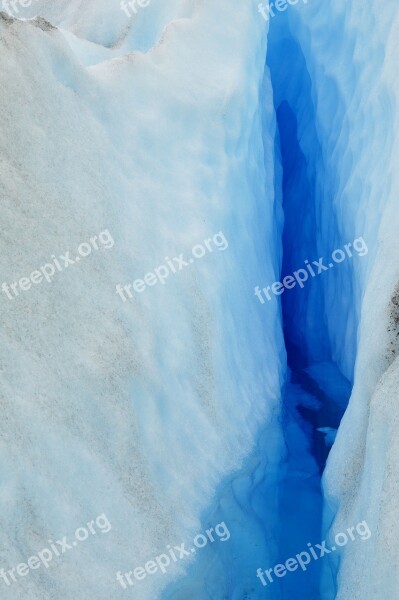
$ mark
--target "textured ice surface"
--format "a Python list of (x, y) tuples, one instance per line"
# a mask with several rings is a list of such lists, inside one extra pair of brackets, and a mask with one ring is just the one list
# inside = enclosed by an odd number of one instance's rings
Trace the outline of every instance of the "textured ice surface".
[[(340, 554), (337, 599), (397, 597), (399, 592), (396, 570), (397, 534), (394, 504), (399, 492), (391, 464), (398, 456), (393, 433), (396, 413), (392, 406), (394, 385), (397, 380), (398, 324), (396, 305), (392, 301), (399, 277), (398, 261), (397, 210), (399, 182), (396, 158), (398, 154), (398, 84), (397, 80), (398, 14), (396, 2), (366, 4), (357, 1), (349, 3), (321, 4), (306, 13), (306, 27), (297, 28), (314, 86), (322, 152), (329, 160), (325, 189), (334, 191), (334, 206), (342, 236), (349, 239), (354, 231), (363, 236), (369, 247), (369, 259), (354, 265), (355, 276), (351, 298), (353, 317), (337, 320), (335, 308), (336, 295), (329, 293), (330, 305), (326, 312), (331, 336), (335, 343), (335, 355), (344, 372), (350, 375), (348, 345), (345, 341), (345, 331), (353, 335), (352, 318), (359, 321), (357, 358), (352, 396), (327, 465), (325, 486), (332, 513), (338, 510), (332, 531), (338, 532), (366, 518), (373, 536), (360, 547), (349, 546)], [(326, 525), (330, 520), (330, 513), (326, 513)]]
[[(274, 281), (278, 268), (274, 227), (273, 160), (274, 125), (269, 84), (264, 87), (265, 30), (257, 14), (242, 4), (233, 11), (227, 2), (201, 2), (193, 19), (173, 20), (182, 16), (180, 2), (160, 14), (159, 21), (173, 21), (149, 54), (133, 53), (104, 61), (104, 50), (84, 61), (85, 45), (69, 45), (63, 33), (38, 21), (13, 21), (1, 17), (1, 133), (3, 218), (2, 279), (11, 283), (44, 264), (53, 255), (65, 254), (107, 227), (116, 242), (112, 249), (99, 251), (59, 274), (50, 285), (45, 282), (11, 301), (2, 295), (2, 421), (1, 564), (9, 569), (45, 547), (48, 539), (60, 539), (104, 511), (113, 526), (107, 538), (90, 539), (47, 570), (35, 571), (0, 593), (3, 598), (53, 599), (127, 597), (154, 599), (169, 580), (167, 575), (149, 578), (138, 590), (125, 592), (115, 581), (116, 570), (128, 571), (161, 553), (166, 545), (180, 542), (201, 531), (200, 514), (207, 508), (221, 479), (238, 466), (253, 447), (261, 424), (273, 423), (276, 437), (283, 350), (277, 305), (266, 312), (253, 299), (253, 287), (260, 281)], [(122, 30), (119, 5), (112, 13), (95, 3), (43, 3), (45, 18), (91, 40), (112, 44)], [(230, 246), (223, 252), (213, 252), (168, 281), (123, 304), (115, 293), (115, 284), (132, 282), (165, 261), (164, 256), (175, 256), (222, 230)]]
[[(333, 531), (339, 532), (365, 518), (372, 531), (372, 538), (359, 547), (349, 546), (334, 559), (338, 575), (337, 599), (397, 597), (399, 590), (396, 572), (397, 534), (394, 504), (399, 494), (392, 464), (398, 458), (394, 433), (396, 416), (392, 405), (397, 374), (396, 357), (398, 352), (397, 283), (399, 278), (397, 225), (398, 171), (395, 165), (398, 152), (398, 95), (397, 72), (398, 28), (397, 5), (393, 2), (349, 3), (339, 2), (314, 4), (312, 10), (290, 12), (289, 19), (293, 35), (303, 53), (311, 82), (319, 149), (319, 167), (324, 164), (318, 218), (323, 252), (337, 247), (331, 217), (337, 223), (341, 240), (349, 241), (355, 236), (363, 236), (369, 248), (368, 260), (353, 262), (353, 284), (348, 288), (344, 270), (337, 270), (332, 278), (324, 277), (326, 305), (324, 312), (335, 360), (347, 378), (352, 379), (352, 366), (357, 352), (353, 394), (327, 465), (325, 485), (329, 506), (324, 519), (326, 528), (336, 513)], [(327, 577), (322, 597), (330, 597), (330, 581)]]
[[(339, 528), (345, 522), (354, 521), (356, 515), (367, 519), (373, 535), (367, 543), (371, 546), (360, 553), (348, 552), (340, 566), (338, 599), (363, 598), (395, 597), (399, 595), (399, 584), (396, 566), (398, 532), (396, 526), (395, 508), (399, 494), (398, 481), (391, 464), (398, 462), (398, 450), (396, 446), (396, 412), (394, 399), (397, 394), (398, 364), (396, 359), (398, 352), (397, 286), (399, 279), (398, 258), (399, 258), (397, 209), (399, 185), (396, 159), (399, 149), (397, 112), (399, 99), (399, 86), (397, 82), (398, 23), (397, 17), (379, 31), (379, 38), (387, 43), (384, 62), (375, 76), (379, 86), (386, 86), (387, 92), (370, 90), (369, 82), (364, 84), (368, 91), (363, 91), (363, 105), (359, 111), (363, 116), (364, 129), (367, 142), (356, 150), (356, 162), (368, 173), (367, 178), (359, 172), (357, 186), (363, 185), (364, 193), (363, 209), (358, 218), (364, 222), (364, 230), (375, 251), (374, 264), (365, 290), (360, 278), (358, 288), (364, 291), (355, 384), (351, 401), (338, 435), (326, 476), (326, 489), (340, 506), (335, 527)], [(366, 125), (380, 113), (379, 121), (388, 123), (384, 134)], [(370, 206), (381, 206), (382, 215), (379, 228), (375, 212)], [(371, 155), (367, 151), (367, 144), (373, 144), (377, 151)], [(363, 61), (368, 65), (369, 57), (365, 55)]]
[[(323, 255), (361, 235), (369, 247), (368, 258), (339, 269), (298, 298), (295, 336), (318, 362), (305, 367), (322, 392), (344, 406), (347, 381), (355, 381), (352, 397), (329, 459), (324, 482), (328, 501), (324, 526), (339, 532), (366, 518), (373, 534), (369, 541), (345, 548), (333, 566), (338, 574), (338, 600), (397, 598), (397, 466), (398, 306), (398, 116), (397, 58), (399, 28), (395, 1), (300, 3), (274, 19), (269, 40), (274, 49), (266, 71), (267, 29), (253, 2), (154, 0), (129, 21), (117, 1), (37, 0), (17, 16), (44, 20), (16, 21), (0, 16), (0, 131), (2, 216), (1, 267), (3, 281), (13, 282), (107, 228), (115, 243), (11, 301), (2, 294), (2, 484), (0, 496), (1, 566), (11, 568), (105, 511), (113, 531), (86, 542), (47, 570), (34, 571), (0, 593), (5, 600), (140, 598), (178, 600), (284, 598), (277, 587), (263, 590), (254, 574), (255, 558), (264, 569), (289, 556), (277, 554), (289, 548), (277, 538), (276, 516), (291, 515), (279, 530), (283, 538), (301, 544), (313, 515), (321, 512), (317, 465), (295, 409), (314, 409), (315, 398), (299, 393), (295, 381), (288, 388), (291, 412), (282, 422), (279, 402), (286, 361), (278, 302), (263, 306), (253, 299), (253, 286), (278, 280), (281, 263), (281, 157), (276, 157), (276, 122), (272, 101), (290, 100), (297, 118), (296, 147), (286, 154), (286, 166), (294, 157), (302, 196), (292, 194), (286, 232), (296, 229), (298, 209), (305, 207), (312, 244), (289, 245), (287, 266), (312, 249)], [(116, 570), (128, 571), (224, 518), (233, 536), (227, 545), (209, 548), (187, 567), (181, 564), (168, 576), (148, 578), (138, 589), (123, 591), (115, 581)], [(225, 251), (210, 254), (173, 278), (124, 304), (115, 294), (116, 283), (128, 283), (221, 230), (230, 244)], [(280, 112), (280, 135), (292, 141), (291, 113)], [(330, 442), (337, 423), (316, 422), (321, 437)], [(298, 492), (310, 521), (294, 524)], [(319, 331), (306, 332), (316, 307), (324, 322)], [(331, 581), (327, 561), (322, 600), (331, 600)], [(276, 500), (276, 482), (286, 502)], [(281, 423), (287, 436), (282, 446)], [(300, 153), (307, 159), (297, 168)]]

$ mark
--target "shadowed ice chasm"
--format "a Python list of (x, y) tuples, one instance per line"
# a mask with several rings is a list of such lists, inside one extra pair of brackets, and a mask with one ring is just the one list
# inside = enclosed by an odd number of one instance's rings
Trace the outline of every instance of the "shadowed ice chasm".
[[(163, 600), (332, 600), (336, 597), (335, 581), (328, 568), (328, 558), (312, 562), (305, 573), (299, 569), (263, 587), (256, 575), (257, 568), (268, 569), (307, 549), (308, 542), (315, 544), (326, 538), (326, 532), (322, 530), (323, 496), (321, 478), (328, 454), (351, 393), (352, 382), (343, 376), (333, 359), (326, 319), (326, 290), (335, 289), (333, 278), (328, 287), (322, 282), (325, 277), (334, 278), (336, 274), (332, 270), (307, 282), (303, 289), (297, 286), (281, 295), (282, 318), (287, 359), (287, 374), (283, 392), (281, 424), (284, 440), (282, 457), (279, 433), (269, 426), (261, 435), (255, 450), (242, 469), (224, 482), (217, 491), (215, 503), (203, 518), (204, 530), (223, 520), (230, 526), (231, 538), (228, 542), (209, 545), (201, 551), (190, 565), (185, 576), (170, 586), (162, 596)], [(290, 31), (288, 21), (281, 18), (271, 24), (267, 61), (272, 84), (277, 126), (276, 141), (276, 171), (282, 174), (276, 184), (276, 198), (281, 198), (284, 217), (282, 237), (283, 256), (281, 278), (304, 266), (304, 260), (316, 260), (322, 255), (327, 256), (346, 241), (341, 239), (332, 206), (325, 204), (329, 194), (321, 191), (325, 167), (317, 132), (311, 79), (301, 47)], [(350, 296), (352, 274), (350, 260), (339, 265), (341, 290), (342, 281), (346, 282), (345, 295)], [(320, 217), (328, 220), (329, 239), (322, 241), (320, 233)], [(320, 591), (322, 573), (324, 579), (322, 596)]]

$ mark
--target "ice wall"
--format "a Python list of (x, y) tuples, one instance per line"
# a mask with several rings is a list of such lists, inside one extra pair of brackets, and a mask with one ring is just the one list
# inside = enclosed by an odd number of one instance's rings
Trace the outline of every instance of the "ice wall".
[[(341, 531), (365, 519), (372, 530), (372, 537), (359, 547), (349, 546), (335, 559), (335, 569), (338, 573), (337, 599), (393, 597), (399, 595), (395, 565), (398, 538), (392, 509), (399, 492), (391, 466), (397, 458), (395, 435), (396, 412), (393, 406), (394, 389), (397, 378), (398, 327), (397, 308), (398, 257), (397, 218), (398, 177), (394, 159), (398, 151), (397, 125), (398, 105), (397, 59), (398, 11), (395, 2), (355, 3), (339, 2), (310, 6), (293, 22), (312, 80), (322, 154), (328, 165), (324, 187), (334, 192), (331, 198), (342, 238), (362, 235), (369, 246), (368, 258), (353, 264), (355, 276), (353, 287), (346, 292), (351, 301), (347, 318), (337, 319), (337, 298), (327, 277), (325, 281), (328, 303), (326, 311), (330, 336), (334, 344), (334, 355), (344, 372), (350, 373), (351, 339), (356, 335), (358, 343), (353, 393), (327, 466), (325, 485), (329, 509), (326, 513), (326, 526), (335, 514), (332, 532)], [(324, 210), (321, 206), (321, 222), (325, 223), (324, 237), (329, 240), (329, 221), (323, 218)]]
[[(267, 461), (277, 461), (279, 441), (278, 412), (284, 352), (278, 306), (266, 310), (252, 297), (255, 285), (276, 279), (279, 261), (276, 250), (279, 232), (274, 229), (273, 161), (274, 123), (270, 85), (263, 82), (266, 41), (264, 25), (252, 7), (211, 0), (200, 3), (192, 18), (182, 18), (181, 4), (170, 5), (169, 26), (149, 53), (131, 52), (110, 59), (106, 53), (122, 30), (119, 5), (113, 12), (96, 3), (37, 3), (35, 10), (92, 41), (88, 44), (60, 31), (44, 20), (20, 21), (1, 15), (1, 132), (3, 220), (1, 271), (4, 282), (13, 282), (97, 234), (108, 229), (114, 243), (59, 273), (52, 283), (45, 282), (10, 300), (2, 293), (2, 481), (0, 521), (2, 532), (1, 565), (9, 569), (44, 548), (48, 539), (61, 538), (104, 511), (113, 527), (107, 538), (90, 539), (47, 570), (35, 571), (9, 588), (3, 586), (1, 598), (51, 599), (129, 597), (153, 600), (184, 565), (164, 576), (149, 578), (137, 591), (118, 588), (115, 571), (129, 571), (201, 530), (200, 516), (213, 500), (217, 486), (253, 449), (261, 427), (271, 427), (276, 439)], [(169, 258), (183, 253), (221, 231), (229, 246), (208, 255), (161, 284), (123, 303), (114, 286), (133, 282)], [(229, 522), (232, 537), (238, 534)]]
[[(374, 13), (372, 32), (363, 32), (362, 41), (365, 46), (361, 82), (365, 80), (360, 113), (354, 122), (359, 130), (364, 131), (365, 141), (357, 150), (356, 168), (352, 186), (362, 189), (362, 202), (355, 218), (364, 225), (365, 235), (374, 251), (374, 259), (364, 291), (355, 384), (352, 399), (335, 447), (326, 478), (326, 490), (341, 504), (335, 528), (353, 519), (358, 515), (365, 515), (372, 532), (372, 538), (366, 543), (371, 545), (358, 553), (350, 552), (340, 566), (338, 598), (363, 598), (396, 597), (399, 592), (396, 564), (398, 532), (395, 526), (394, 508), (399, 491), (392, 467), (397, 461), (395, 392), (398, 375), (398, 324), (397, 301), (399, 274), (398, 264), (399, 250), (397, 231), (397, 204), (399, 185), (396, 158), (399, 149), (398, 128), (399, 85), (397, 75), (398, 11), (395, 3), (377, 4)], [(370, 54), (375, 54), (374, 71), (370, 72)], [(366, 24), (370, 25), (370, 15), (365, 15)], [(385, 51), (378, 47), (378, 42), (385, 45)], [(376, 150), (371, 154), (366, 150), (371, 147)], [(354, 97), (359, 98), (360, 88)], [(360, 277), (358, 289), (362, 290)]]

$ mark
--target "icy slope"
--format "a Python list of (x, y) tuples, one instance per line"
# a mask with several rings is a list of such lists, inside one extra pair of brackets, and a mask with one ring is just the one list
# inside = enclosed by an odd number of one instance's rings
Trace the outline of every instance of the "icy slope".
[[(69, 249), (73, 258), (78, 245), (107, 230), (107, 244), (89, 257), (11, 299), (2, 293), (2, 451), (3, 459), (0, 522), (3, 535), (0, 564), (9, 569), (45, 547), (49, 539), (59, 539), (105, 511), (113, 529), (106, 536), (90, 540), (49, 567), (22, 577), (9, 588), (2, 583), (2, 599), (155, 598), (182, 566), (168, 575), (148, 578), (138, 590), (125, 592), (115, 580), (116, 570), (128, 571), (161, 553), (166, 545), (180, 542), (199, 532), (201, 514), (222, 478), (238, 466), (252, 448), (261, 424), (274, 424), (275, 436), (283, 353), (279, 314), (275, 306), (266, 311), (253, 300), (252, 290), (259, 281), (275, 281), (278, 265), (278, 232), (274, 230), (273, 159), (274, 126), (269, 85), (262, 92), (265, 51), (265, 27), (251, 7), (210, 0), (200, 4), (194, 18), (174, 21), (150, 54), (132, 53), (91, 67), (68, 45), (63, 34), (43, 21), (27, 22), (1, 17), (1, 129), (3, 228), (1, 267), (3, 281), (13, 283)], [(43, 16), (91, 39), (95, 30), (102, 44), (113, 44), (122, 29), (119, 7), (99, 29), (97, 4), (39, 3)], [(218, 234), (219, 247), (172, 277), (123, 303), (114, 286), (131, 283), (166, 261), (165, 257), (189, 255), (192, 247)], [(182, 17), (180, 2), (169, 19)]]
[[(399, 175), (397, 161), (399, 150), (398, 124), (399, 98), (399, 84), (397, 66), (399, 31), (399, 10), (389, 3), (390, 16), (376, 10), (376, 22), (382, 22), (379, 28), (379, 39), (385, 41), (386, 49), (377, 83), (386, 92), (376, 89), (362, 93), (370, 102), (364, 108), (365, 122), (376, 121), (387, 124), (381, 132), (372, 128), (366, 134), (378, 151), (370, 157), (364, 148), (357, 159), (368, 174), (365, 187), (367, 194), (358, 219), (364, 222), (364, 229), (375, 249), (375, 261), (370, 275), (363, 302), (355, 385), (351, 401), (333, 450), (331, 463), (326, 476), (326, 490), (341, 504), (335, 527), (351, 520), (355, 514), (363, 514), (370, 527), (373, 536), (367, 543), (371, 545), (359, 555), (349, 554), (340, 566), (338, 600), (367, 597), (373, 600), (382, 596), (393, 598), (399, 596), (399, 582), (397, 574), (398, 539), (399, 533), (395, 516), (399, 489), (396, 473), (399, 455), (397, 444), (397, 395), (399, 374), (398, 353), (399, 318), (398, 309), (399, 261), (398, 214)], [(372, 202), (381, 209), (380, 227), (371, 208)], [(367, 65), (369, 54), (365, 53), (364, 64)]]

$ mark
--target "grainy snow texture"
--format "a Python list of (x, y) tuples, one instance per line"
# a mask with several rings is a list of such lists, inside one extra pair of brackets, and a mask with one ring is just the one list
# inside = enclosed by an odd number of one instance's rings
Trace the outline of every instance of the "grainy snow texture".
[[(1, 597), (7, 600), (157, 598), (170, 579), (183, 570), (183, 562), (167, 575), (150, 577), (135, 590), (124, 591), (114, 578), (117, 570), (129, 571), (202, 530), (200, 519), (222, 478), (240, 465), (253, 446), (261, 423), (276, 423), (283, 352), (277, 305), (266, 313), (253, 300), (252, 288), (260, 281), (275, 279), (278, 267), (273, 219), (273, 147), (274, 125), (269, 86), (263, 87), (266, 32), (255, 11), (243, 5), (232, 10), (230, 2), (170, 3), (167, 10), (156, 0), (142, 15), (149, 28), (145, 38), (155, 45), (146, 55), (135, 51), (134, 33), (116, 58), (106, 47), (121, 41), (127, 23), (117, 3), (39, 2), (31, 8), (47, 20), (25, 21), (0, 17), (1, 107), (2, 281), (12, 283), (70, 249), (73, 258), (79, 245), (107, 228), (114, 239), (114, 247), (98, 251), (11, 300), (2, 293), (2, 407), (1, 565), (8, 569), (21, 562), (105, 511), (113, 531), (86, 540), (44, 569), (34, 570), (8, 587), (2, 582)], [(211, 252), (173, 277), (124, 303), (115, 292), (115, 284), (129, 284), (165, 262), (165, 256), (190, 255), (191, 247), (222, 231), (229, 247)], [(46, 24), (48, 20), (86, 39), (80, 40)], [(263, 139), (262, 119), (269, 133)]]

